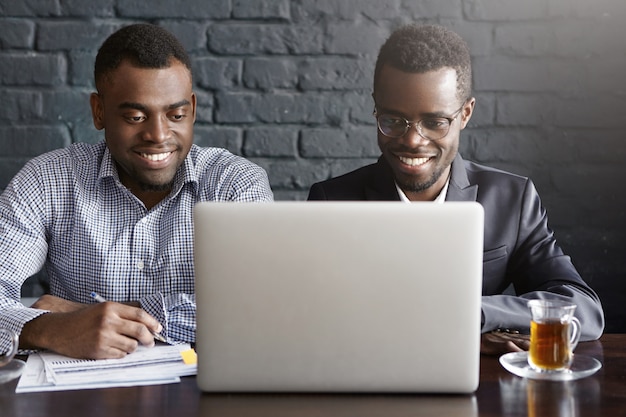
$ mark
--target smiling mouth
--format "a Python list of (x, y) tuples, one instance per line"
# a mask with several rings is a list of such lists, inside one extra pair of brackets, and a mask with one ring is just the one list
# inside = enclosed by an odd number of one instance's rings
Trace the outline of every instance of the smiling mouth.
[(417, 166), (422, 165), (429, 161), (431, 159), (429, 158), (411, 158), (400, 156), (398, 156), (398, 159), (403, 163), (410, 166)]
[(171, 152), (163, 152), (165, 153), (152, 154), (144, 153), (140, 153), (140, 156), (151, 161), (155, 161), (156, 162), (164, 160), (173, 153)]

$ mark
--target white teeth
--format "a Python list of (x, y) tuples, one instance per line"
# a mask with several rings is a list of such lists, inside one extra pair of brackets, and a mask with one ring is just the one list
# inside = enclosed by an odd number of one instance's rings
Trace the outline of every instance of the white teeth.
[(141, 156), (152, 161), (161, 161), (167, 158), (171, 153), (172, 152), (167, 152), (165, 153), (153, 154), (141, 153)]
[(397, 157), (405, 164), (412, 166), (417, 166), (425, 163), (431, 158), (410, 158), (399, 156)]

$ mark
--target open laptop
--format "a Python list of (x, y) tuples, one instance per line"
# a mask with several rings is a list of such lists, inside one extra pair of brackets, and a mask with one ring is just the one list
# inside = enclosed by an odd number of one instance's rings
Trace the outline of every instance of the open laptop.
[(201, 390), (211, 392), (302, 392), (471, 393), (477, 389), (479, 377), (480, 321), (484, 212), (478, 203), (323, 202), (223, 203), (198, 203), (194, 211), (197, 320), (198, 385)]

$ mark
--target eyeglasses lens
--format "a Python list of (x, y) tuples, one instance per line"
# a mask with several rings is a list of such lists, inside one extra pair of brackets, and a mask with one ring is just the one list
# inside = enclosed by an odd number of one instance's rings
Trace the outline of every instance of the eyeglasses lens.
[[(450, 126), (449, 120), (444, 118), (429, 118), (421, 120), (417, 123), (418, 129), (420, 134), (430, 140), (437, 140), (446, 136)], [(381, 132), (386, 136), (396, 138), (404, 136), (406, 134), (413, 124), (402, 118), (387, 116), (382, 115), (378, 119), (378, 125)]]

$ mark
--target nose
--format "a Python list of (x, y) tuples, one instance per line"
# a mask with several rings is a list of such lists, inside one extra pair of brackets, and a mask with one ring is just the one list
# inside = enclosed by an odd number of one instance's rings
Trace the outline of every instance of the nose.
[(170, 133), (169, 123), (167, 117), (154, 117), (145, 124), (146, 128), (143, 136), (144, 140), (155, 142), (163, 142), (169, 139)]
[(399, 139), (404, 142), (408, 146), (416, 146), (424, 142), (428, 142), (429, 140), (421, 134), (419, 125), (416, 123), (409, 123), (409, 127), (406, 133)]

